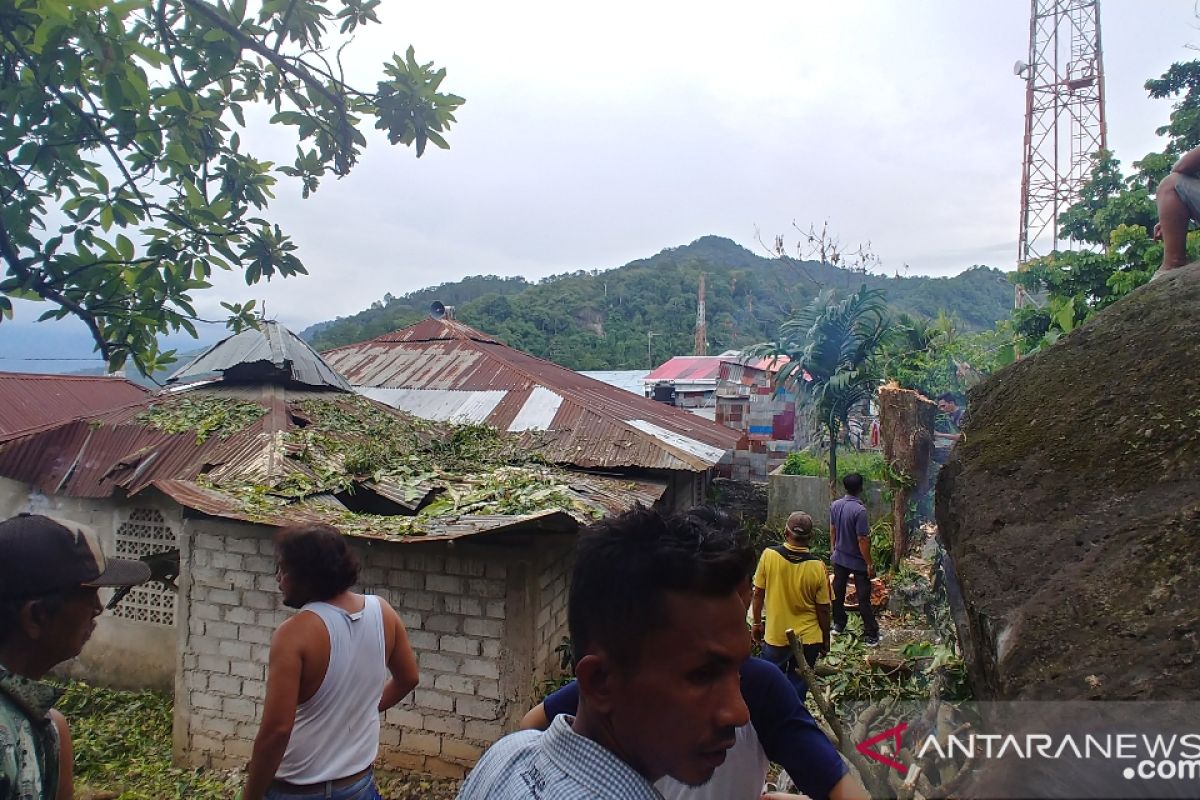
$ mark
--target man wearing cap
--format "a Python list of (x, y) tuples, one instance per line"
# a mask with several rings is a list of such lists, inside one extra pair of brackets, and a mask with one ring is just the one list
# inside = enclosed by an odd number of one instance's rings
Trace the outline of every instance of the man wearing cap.
[(94, 532), (82, 525), (38, 515), (22, 514), (0, 523), (0, 800), (67, 800), (73, 796), (71, 744), (66, 720), (52, 706), (63, 692), (54, 686), (39, 681), (56, 665), (77, 656), (95, 628), (95, 619), (102, 611), (98, 588), (138, 585), (150, 579), (150, 568), (142, 562), (105, 558)]
[[(762, 646), (762, 657), (776, 664), (790, 676), (792, 672), (792, 655), (786, 635), (788, 628), (793, 629), (802, 644), (806, 661), (812, 667), (820, 655), (830, 649), (831, 601), (826, 566), (820, 558), (809, 551), (813, 522), (806, 512), (793, 512), (786, 522), (784, 543), (764, 550), (754, 575), (751, 614), (753, 636)], [(766, 611), (765, 624), (762, 618), (764, 600)]]

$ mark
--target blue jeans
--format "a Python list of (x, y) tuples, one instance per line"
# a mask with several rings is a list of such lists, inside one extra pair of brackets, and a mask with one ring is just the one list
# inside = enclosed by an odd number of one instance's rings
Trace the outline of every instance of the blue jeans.
[(368, 773), (364, 777), (352, 784), (334, 789), (327, 783), (324, 790), (305, 793), (295, 793), (269, 788), (265, 795), (266, 800), (382, 800), (373, 780), (373, 773)]
[[(796, 671), (794, 661), (790, 647), (780, 647), (771, 645), (764, 642), (762, 645), (760, 658), (774, 664), (782, 670), (789, 682), (795, 690), (802, 704), (806, 702), (808, 689), (807, 683)], [(821, 649), (821, 644), (806, 645), (802, 646), (805, 658), (810, 668), (814, 666)]]

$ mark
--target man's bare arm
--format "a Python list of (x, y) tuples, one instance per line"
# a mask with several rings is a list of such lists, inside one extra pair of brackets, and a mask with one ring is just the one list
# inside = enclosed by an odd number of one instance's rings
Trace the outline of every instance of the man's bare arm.
[(270, 649), (266, 694), (262, 721), (253, 745), (251, 759), (247, 769), (247, 779), (241, 800), (261, 800), (273, 779), (285, 753), (293, 728), (298, 705), (302, 664), (301, 650), (303, 615), (298, 615), (283, 623), (274, 634)]
[(762, 612), (765, 593), (765, 589), (754, 587), (752, 592), (751, 607), (750, 611), (751, 615), (752, 627), (753, 634), (756, 641), (761, 641), (762, 621)]
[(816, 604), (814, 608), (818, 623), (822, 633), (823, 640), (822, 644), (825, 652), (829, 651), (831, 644), (831, 604)]
[(59, 767), (58, 786), (55, 800), (74, 800), (73, 775), (73, 745), (68, 724), (64, 716), (55, 709), (51, 709), (49, 714), (58, 734), (59, 742)]
[(524, 715), (520, 723), (520, 730), (546, 730), (550, 724), (543, 704), (539, 703)]
[(872, 561), (870, 546), (870, 540), (869, 535), (864, 536), (860, 535), (858, 538), (859, 551), (867, 566), (869, 577), (875, 578), (875, 570)]
[(419, 673), (416, 658), (409, 643), (405, 626), (396, 611), (381, 598), (382, 609), (385, 621), (392, 634), (393, 641), (387, 664), (392, 677), (385, 684), (377, 710), (383, 712), (397, 704), (417, 686), (419, 681)]

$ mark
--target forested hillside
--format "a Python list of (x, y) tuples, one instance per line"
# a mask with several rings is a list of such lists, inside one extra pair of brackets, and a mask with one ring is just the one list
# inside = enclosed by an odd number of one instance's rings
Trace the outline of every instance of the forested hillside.
[(362, 313), (309, 327), (302, 335), (320, 350), (364, 340), (411, 324), (426, 316), (432, 300), (455, 306), (455, 317), (520, 349), (575, 369), (635, 369), (665, 360), (669, 355), (692, 353), (699, 274), (705, 274), (709, 353), (773, 339), (780, 322), (825, 286), (852, 290), (864, 283), (884, 290), (893, 309), (933, 317), (942, 309), (957, 319), (961, 330), (985, 329), (1009, 315), (1013, 289), (1001, 271), (977, 266), (953, 278), (891, 277), (859, 273), (817, 263), (761, 257), (727, 239), (710, 236), (612, 270), (568, 273), (530, 283), (521, 278), (476, 276), (394, 298), (389, 294)]

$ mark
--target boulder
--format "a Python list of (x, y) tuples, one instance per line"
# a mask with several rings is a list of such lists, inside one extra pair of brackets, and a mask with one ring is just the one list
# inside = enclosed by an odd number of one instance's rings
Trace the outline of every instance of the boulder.
[(937, 516), (941, 537), (951, 557), (966, 614), (957, 621), (978, 699), (1193, 699), (1200, 696), (1200, 603), (1200, 408), (1200, 262), (1172, 272), (1130, 294), (1048, 349), (1002, 370), (972, 390), (966, 434), (938, 479)]

